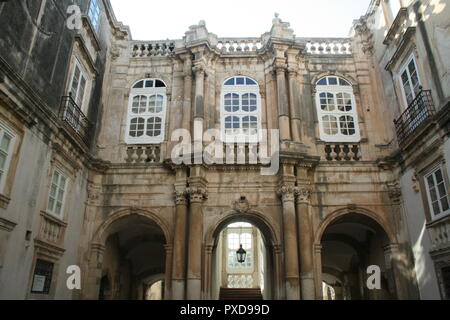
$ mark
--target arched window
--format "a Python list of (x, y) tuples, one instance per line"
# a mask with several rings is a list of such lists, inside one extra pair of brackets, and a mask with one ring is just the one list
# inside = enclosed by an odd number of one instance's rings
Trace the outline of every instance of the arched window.
[(134, 84), (131, 90), (128, 111), (127, 131), (126, 140), (127, 144), (146, 144), (159, 143), (164, 141), (165, 127), (165, 120), (167, 100), (166, 93), (166, 86), (163, 81), (156, 79), (143, 79)]
[(316, 101), (320, 131), (320, 139), (327, 142), (360, 142), (360, 135), (355, 100), (352, 87), (349, 82), (341, 78), (332, 76), (328, 76), (319, 80), (316, 85), (317, 92)]
[(261, 101), (258, 84), (250, 78), (246, 77), (233, 77), (225, 81), (222, 88), (221, 105), (222, 140), (225, 142), (257, 142), (260, 129), (261, 109)]

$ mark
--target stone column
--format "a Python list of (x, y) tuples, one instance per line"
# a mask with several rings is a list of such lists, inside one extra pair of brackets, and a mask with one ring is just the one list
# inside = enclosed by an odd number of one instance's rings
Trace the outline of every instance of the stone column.
[(309, 215), (309, 206), (311, 191), (307, 188), (299, 186), (297, 200), (297, 207), (299, 238), (300, 266), (300, 273), (302, 297), (303, 300), (314, 300), (315, 298), (314, 269), (313, 256), (313, 230)]
[(91, 246), (89, 263), (88, 276), (85, 283), (82, 287), (83, 292), (82, 296), (84, 300), (98, 300), (99, 296), (100, 283), (102, 275), (102, 265), (105, 248), (104, 244), (94, 243)]
[(176, 190), (175, 193), (175, 201), (176, 205), (174, 239), (172, 278), (172, 298), (175, 300), (183, 300), (185, 297), (185, 286), (186, 276), (185, 272), (186, 268), (186, 240), (187, 212), (188, 205), (185, 191)]
[(206, 189), (199, 187), (190, 187), (187, 189), (190, 199), (189, 235), (188, 252), (187, 286), (187, 293), (186, 295), (188, 300), (199, 300), (201, 297), (201, 268), (202, 256), (201, 256), (203, 237), (203, 224), (202, 203), (207, 197)]
[(167, 300), (171, 299), (172, 295), (172, 276), (173, 254), (173, 248), (172, 244), (166, 244), (164, 247), (166, 253), (165, 276), (165, 287), (163, 300)]
[(283, 239), (285, 266), (285, 273), (286, 295), (287, 300), (299, 300), (300, 298), (299, 278), (298, 257), (297, 236), (295, 208), (295, 199), (296, 187), (285, 185), (279, 189), (278, 194), (282, 197), (283, 215)]
[(204, 87), (205, 73), (204, 68), (200, 65), (196, 65), (193, 69), (195, 73), (195, 96), (194, 119), (194, 129), (193, 136), (194, 144), (195, 164), (201, 164), (203, 159), (201, 158), (203, 145), (202, 144), (204, 124)]
[(183, 105), (182, 124), (182, 128), (188, 130), (190, 133), (191, 125), (190, 126), (191, 119), (191, 105), (192, 83), (192, 62), (190, 54), (186, 54), (181, 56), (184, 60), (184, 96)]
[(299, 93), (297, 87), (297, 79), (296, 81), (297, 73), (295, 69), (289, 69), (288, 77), (289, 81), (289, 94), (290, 116), (291, 128), (292, 140), (295, 142), (301, 142), (301, 136), (300, 132), (301, 128), (301, 123), (299, 112), (300, 107), (299, 98)]
[(389, 287), (393, 286), (394, 292), (396, 293), (396, 298), (400, 300), (404, 300), (409, 299), (408, 293), (406, 291), (408, 288), (405, 286), (404, 275), (401, 269), (402, 269), (400, 260), (398, 257), (399, 251), (398, 244), (390, 244), (384, 247), (383, 247), (385, 258), (386, 269), (391, 276), (389, 280)]
[(323, 300), (322, 279), (322, 259), (321, 261), (322, 255), (321, 257), (322, 245), (320, 244), (315, 244), (314, 247), (314, 251), (315, 257), (314, 262), (315, 260), (315, 276), (316, 296), (316, 300)]
[(285, 72), (286, 64), (276, 64), (277, 91), (279, 120), (280, 136), (281, 141), (291, 141), (290, 130), (289, 107), (288, 102), (286, 86), (286, 77)]

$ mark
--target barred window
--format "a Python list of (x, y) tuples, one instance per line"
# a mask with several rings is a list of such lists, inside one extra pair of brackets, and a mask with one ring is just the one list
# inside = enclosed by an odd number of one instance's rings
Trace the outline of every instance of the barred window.
[(322, 140), (328, 142), (358, 142), (360, 139), (360, 135), (355, 101), (352, 87), (348, 81), (338, 77), (330, 76), (320, 79), (317, 83), (317, 95), (316, 99), (320, 129), (320, 135)]
[(130, 96), (128, 116), (128, 121), (126, 141), (129, 144), (144, 144), (159, 143), (164, 141), (166, 107), (167, 103), (166, 90), (166, 86), (163, 81), (156, 79), (145, 79), (139, 81), (133, 85)]
[(37, 259), (36, 262), (34, 271), (33, 276), (31, 291), (31, 293), (38, 294), (49, 294), (51, 285), (54, 264), (45, 260)]

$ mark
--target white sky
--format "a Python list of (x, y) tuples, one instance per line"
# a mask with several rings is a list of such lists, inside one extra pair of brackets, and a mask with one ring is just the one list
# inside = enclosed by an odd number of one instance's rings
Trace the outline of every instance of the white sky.
[(279, 13), (282, 20), (290, 23), (297, 37), (347, 37), (353, 21), (366, 13), (371, 0), (220, 0), (110, 0), (114, 9), (117, 19), (130, 27), (134, 40), (150, 40), (181, 39), (190, 26), (196, 24), (201, 20), (205, 20), (208, 31), (214, 33), (220, 37), (257, 37), (270, 30), (274, 13)]

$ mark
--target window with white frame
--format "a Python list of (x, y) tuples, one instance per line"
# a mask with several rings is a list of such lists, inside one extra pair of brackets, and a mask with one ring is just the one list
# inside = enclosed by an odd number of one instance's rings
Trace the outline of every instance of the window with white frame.
[(47, 211), (52, 214), (60, 218), (63, 218), (63, 213), (65, 197), (67, 186), (68, 179), (62, 172), (57, 169), (54, 169), (50, 186), (48, 201)]
[(353, 88), (348, 81), (338, 77), (330, 76), (320, 79), (316, 84), (316, 101), (319, 124), (320, 137), (323, 141), (330, 142), (360, 142), (360, 136), (355, 99), (353, 92)]
[(257, 82), (250, 78), (246, 77), (233, 77), (225, 81), (222, 88), (221, 105), (221, 126), (222, 140), (225, 142), (257, 142), (260, 130), (261, 108), (261, 99)]
[(85, 111), (85, 98), (87, 90), (88, 79), (86, 73), (76, 58), (75, 61), (72, 77), (70, 88), (70, 92), (71, 96), (79, 108), (83, 111)]
[(145, 79), (139, 81), (132, 86), (128, 109), (127, 131), (126, 140), (127, 144), (143, 144), (160, 143), (164, 141), (165, 129), (165, 120), (167, 100), (166, 91), (166, 86), (163, 81), (156, 79)]
[(421, 91), (421, 82), (419, 76), (418, 70), (414, 54), (412, 54), (403, 66), (400, 71), (400, 82), (402, 90), (404, 101), (406, 104), (406, 109)]
[(88, 16), (95, 31), (97, 32), (99, 28), (100, 22), (101, 11), (100, 6), (98, 2), (98, 0), (91, 0), (89, 7), (88, 14)]
[(3, 192), (7, 177), (10, 164), (15, 142), (15, 135), (9, 130), (5, 126), (0, 125), (0, 193)]
[(444, 174), (443, 167), (440, 165), (434, 169), (424, 177), (427, 190), (427, 195), (432, 218), (435, 219), (439, 218), (450, 213), (449, 197), (448, 190)]

